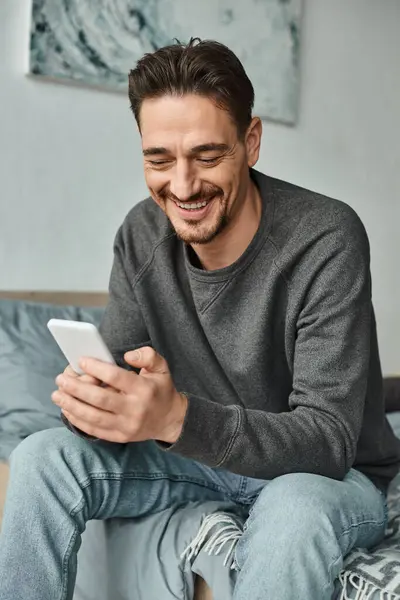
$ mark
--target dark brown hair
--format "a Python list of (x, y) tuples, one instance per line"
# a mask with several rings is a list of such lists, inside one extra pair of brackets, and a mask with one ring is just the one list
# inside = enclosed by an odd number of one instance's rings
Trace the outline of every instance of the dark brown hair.
[(146, 53), (129, 73), (129, 96), (131, 107), (140, 131), (140, 111), (142, 103), (146, 98), (154, 98), (166, 95), (175, 95), (196, 94), (211, 98), (219, 108), (227, 110), (237, 127), (239, 137), (243, 138), (252, 118), (252, 111), (254, 103), (254, 89), (239, 59), (228, 47), (215, 41), (191, 38), (188, 44), (178, 43), (158, 49), (153, 53)]

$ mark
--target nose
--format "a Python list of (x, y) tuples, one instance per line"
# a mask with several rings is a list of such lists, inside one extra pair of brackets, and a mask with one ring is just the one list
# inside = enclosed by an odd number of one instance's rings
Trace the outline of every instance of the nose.
[(186, 161), (177, 161), (170, 180), (170, 191), (176, 198), (183, 202), (189, 199), (194, 195), (199, 192), (201, 187), (200, 182), (196, 179), (195, 174)]

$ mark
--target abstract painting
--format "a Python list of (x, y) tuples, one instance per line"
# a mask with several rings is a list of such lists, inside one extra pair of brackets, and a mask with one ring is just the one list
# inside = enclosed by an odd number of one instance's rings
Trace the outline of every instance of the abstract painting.
[(62, 81), (69, 81), (111, 90), (126, 92), (129, 71), (143, 54), (172, 43), (175, 37), (182, 42), (188, 41), (191, 36), (217, 40), (229, 46), (241, 60), (254, 86), (256, 96), (255, 113), (263, 118), (293, 124), (296, 120), (299, 89), (299, 54), (302, 0), (76, 0), (32, 0), (32, 16), (30, 42), (30, 74)]

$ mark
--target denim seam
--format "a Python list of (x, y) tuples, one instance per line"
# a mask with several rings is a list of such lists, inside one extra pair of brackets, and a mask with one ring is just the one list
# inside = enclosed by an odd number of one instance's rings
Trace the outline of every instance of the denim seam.
[[(358, 523), (351, 524), (346, 530), (342, 532), (338, 539), (338, 543), (343, 537), (347, 535), (355, 528), (365, 525), (373, 525), (378, 527), (382, 527), (386, 522), (386, 517), (381, 521), (369, 520), (365, 520)], [(328, 569), (329, 575), (330, 580), (329, 581), (324, 588), (324, 590), (330, 587), (333, 583), (332, 572), (333, 568), (337, 562), (344, 558), (342, 551), (336, 558), (332, 560)]]
[(95, 480), (101, 481), (108, 480), (122, 481), (123, 480), (134, 480), (134, 479), (151, 481), (164, 480), (189, 483), (210, 489), (217, 492), (221, 492), (225, 495), (234, 500), (237, 496), (237, 492), (231, 492), (224, 487), (211, 482), (206, 482), (202, 479), (193, 477), (175, 475), (167, 475), (159, 473), (145, 474), (138, 473), (134, 474), (103, 473), (91, 473), (83, 482), (79, 482), (81, 489), (85, 489)]
[[(74, 532), (69, 543), (66, 551), (63, 558), (62, 575), (62, 588), (61, 593), (60, 600), (64, 600), (67, 598), (68, 588), (68, 565), (71, 555), (72, 548), (76, 541), (77, 537), (77, 530), (75, 526)], [(81, 500), (79, 504), (83, 504)]]
[(332, 575), (332, 572), (336, 564), (337, 563), (343, 558), (341, 553), (336, 559), (332, 561), (328, 569), (329, 576), (329, 580), (327, 584), (324, 587), (322, 591), (324, 592), (329, 589), (331, 589), (331, 586), (335, 584), (334, 583), (335, 580)]
[(239, 489), (236, 495), (236, 498), (239, 503), (243, 503), (243, 497), (245, 489), (247, 489), (247, 479), (243, 476), (242, 476), (240, 484)]
[(83, 509), (85, 503), (85, 499), (82, 497), (78, 502), (70, 511), (70, 515), (71, 517), (75, 517), (76, 514)]

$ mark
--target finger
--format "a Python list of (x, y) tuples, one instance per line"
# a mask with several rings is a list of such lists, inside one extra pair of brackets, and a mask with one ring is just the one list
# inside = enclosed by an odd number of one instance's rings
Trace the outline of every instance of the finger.
[(60, 392), (67, 394), (77, 400), (89, 404), (102, 410), (112, 413), (121, 411), (121, 404), (123, 401), (123, 396), (113, 389), (100, 387), (96, 385), (86, 383), (80, 380), (80, 378), (73, 378), (65, 376), (59, 376), (56, 381), (60, 388)]
[(53, 401), (65, 411), (72, 414), (75, 418), (93, 425), (102, 429), (113, 429), (116, 421), (116, 416), (112, 413), (101, 410), (93, 406), (80, 401), (66, 393), (58, 391), (53, 393)]
[(170, 373), (167, 361), (150, 346), (146, 346), (136, 350), (125, 353), (124, 358), (128, 364), (137, 368), (141, 368), (153, 373), (169, 374)]
[(84, 357), (80, 362), (80, 366), (85, 373), (99, 379), (114, 389), (127, 393), (132, 390), (133, 382), (138, 381), (138, 376), (135, 372), (130, 372), (120, 367), (91, 358)]
[(77, 428), (87, 434), (95, 438), (111, 442), (120, 443), (126, 443), (127, 441), (123, 433), (117, 430), (113, 429), (105, 429), (98, 426), (92, 423), (87, 422), (83, 420), (71, 413), (63, 409), (62, 411), (70, 423)]
[(82, 382), (91, 384), (93, 385), (107, 387), (98, 379), (89, 375), (85, 374), (82, 375), (75, 372), (70, 365), (66, 367), (63, 373), (56, 378), (56, 382), (57, 386), (63, 375), (70, 377), (73, 379), (78, 379)]
[(64, 371), (64, 374), (71, 377), (76, 378), (80, 378), (80, 380), (85, 382), (94, 384), (95, 385), (99, 385), (101, 384), (100, 380), (97, 379), (89, 375), (85, 374), (82, 375), (75, 372), (71, 365), (68, 365)]
[(56, 377), (55, 382), (60, 388), (65, 386), (68, 382), (80, 381), (79, 382), (92, 385), (96, 385), (97, 386), (102, 384), (97, 382), (98, 380), (90, 376), (82, 376), (73, 371), (73, 369), (69, 370), (66, 368), (64, 372)]
[(72, 365), (68, 365), (65, 369), (63, 373), (68, 376), (76, 378), (79, 377), (78, 373), (75, 372), (71, 366)]

